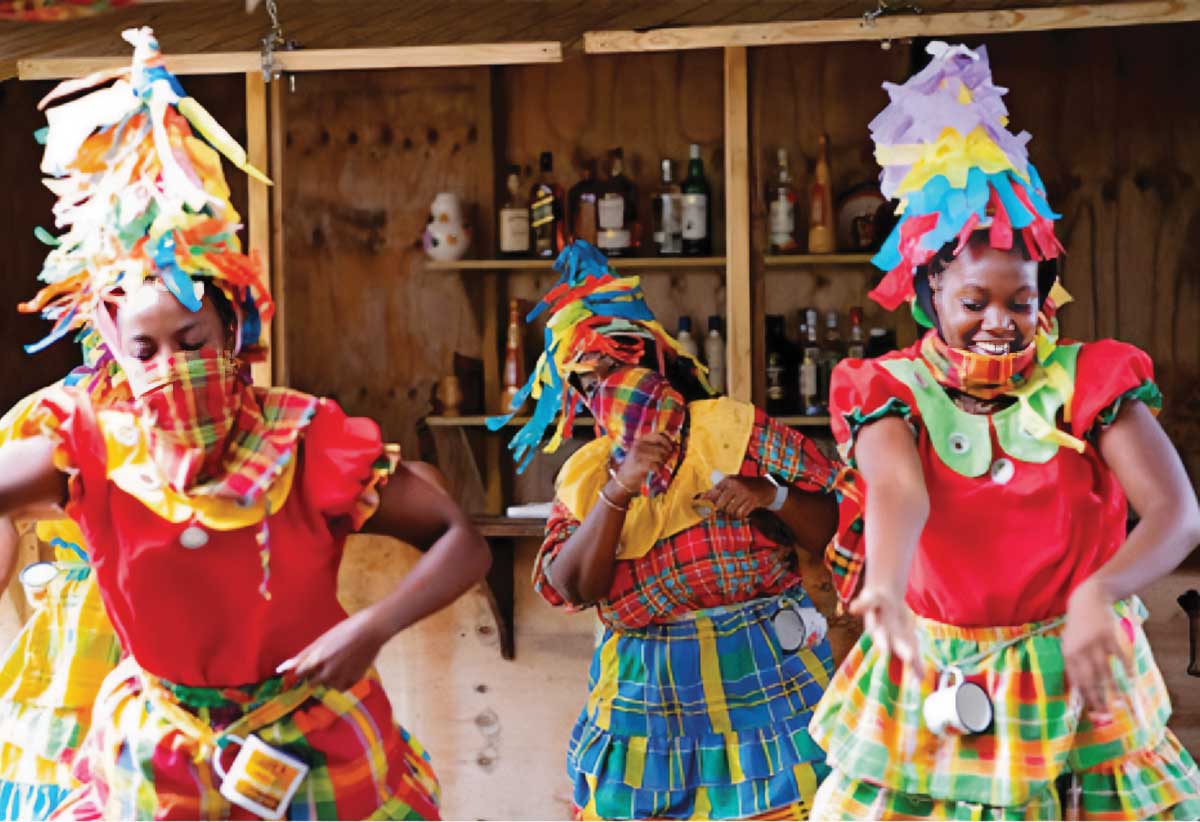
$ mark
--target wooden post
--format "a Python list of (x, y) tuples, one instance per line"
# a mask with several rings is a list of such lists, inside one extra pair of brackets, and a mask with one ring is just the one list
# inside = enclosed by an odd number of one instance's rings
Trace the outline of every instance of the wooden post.
[(269, 84), (270, 144), (270, 173), (273, 183), (271, 191), (271, 251), (270, 288), (277, 309), (272, 324), (272, 376), (276, 384), (285, 385), (289, 384), (289, 369), (286, 353), (286, 289), (284, 256), (285, 252), (282, 211), (283, 207), (283, 193), (285, 130), (283, 111), (283, 78), (279, 77)]
[(745, 46), (724, 49), (725, 212), (726, 224), (726, 305), (728, 394), (734, 400), (752, 402), (752, 338), (750, 254), (748, 91), (747, 52)]
[[(247, 72), (245, 76), (245, 95), (247, 134), (247, 159), (252, 166), (270, 175), (268, 142), (268, 126), (266, 85), (261, 72)], [(247, 232), (249, 252), (259, 258), (267, 285), (270, 290), (271, 255), (270, 192), (267, 185), (253, 178), (248, 178)], [(272, 365), (269, 359), (265, 362), (256, 364), (251, 368), (255, 384), (266, 386), (272, 384)], [(264, 327), (263, 332), (265, 340), (270, 340), (270, 327)]]
[[(499, 355), (501, 334), (499, 321), (501, 310), (499, 274), (490, 271), (483, 277), (483, 294), (482, 303), (483, 317), (481, 338), (484, 380), (484, 413), (491, 414), (500, 413), (501, 382), (500, 375), (501, 364)], [(484, 480), (486, 500), (486, 511), (491, 514), (502, 514), (504, 510), (504, 484), (501, 474), (502, 440), (503, 434), (486, 435), (484, 446), (485, 450), (485, 463)]]

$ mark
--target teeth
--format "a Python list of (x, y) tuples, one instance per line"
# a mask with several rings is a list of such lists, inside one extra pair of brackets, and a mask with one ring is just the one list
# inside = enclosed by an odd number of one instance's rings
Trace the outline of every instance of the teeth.
[(1008, 352), (1009, 345), (1006, 343), (999, 343), (983, 342), (977, 341), (974, 346), (984, 354), (993, 355), (1002, 355)]

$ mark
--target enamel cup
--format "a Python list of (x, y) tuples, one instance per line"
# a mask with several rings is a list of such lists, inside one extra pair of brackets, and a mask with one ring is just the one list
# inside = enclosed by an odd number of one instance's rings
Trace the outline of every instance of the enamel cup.
[(57, 567), (54, 563), (46, 561), (38, 561), (25, 566), (19, 574), (19, 578), (30, 606), (35, 609), (41, 607), (45, 601), (49, 585), (57, 576), (59, 572)]
[(989, 727), (993, 718), (993, 707), (987, 692), (977, 684), (965, 680), (960, 669), (951, 666), (941, 672), (936, 691), (925, 699), (923, 706), (924, 721), (930, 731), (939, 736), (949, 733), (968, 734), (980, 733)]
[(228, 801), (265, 819), (278, 820), (285, 816), (290, 802), (309, 769), (307, 765), (294, 757), (269, 745), (256, 736), (251, 735), (244, 739), (232, 736), (230, 740), (242, 746), (227, 772), (221, 764), (220, 750), (214, 758), (214, 769), (221, 780), (220, 793)]

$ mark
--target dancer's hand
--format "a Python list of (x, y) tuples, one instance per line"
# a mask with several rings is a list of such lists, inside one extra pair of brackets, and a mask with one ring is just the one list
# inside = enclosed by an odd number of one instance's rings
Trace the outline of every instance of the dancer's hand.
[(759, 477), (727, 476), (699, 497), (710, 502), (714, 509), (740, 519), (748, 518), (752, 512), (761, 508), (765, 508), (774, 502), (777, 487), (766, 479)]
[(635, 440), (624, 459), (616, 468), (616, 474), (623, 488), (640, 489), (647, 475), (661, 468), (674, 451), (676, 444), (669, 434), (662, 432), (656, 432)]
[(865, 588), (849, 606), (849, 612), (864, 619), (864, 628), (883, 655), (894, 654), (919, 679), (924, 674), (914, 620), (901, 596), (880, 588)]
[(1129, 649), (1121, 640), (1120, 626), (1113, 610), (1113, 600), (1094, 581), (1086, 580), (1069, 597), (1065, 628), (1062, 635), (1062, 650), (1068, 684), (1079, 690), (1090, 713), (1102, 717), (1108, 714), (1112, 697), (1117, 690), (1111, 660), (1116, 655), (1129, 676), (1133, 676), (1133, 663)]
[(365, 676), (387, 638), (373, 623), (370, 608), (355, 614), (333, 626), (290, 660), (285, 661), (277, 669), (277, 674), (292, 670), (298, 678), (306, 679), (311, 683), (345, 691)]

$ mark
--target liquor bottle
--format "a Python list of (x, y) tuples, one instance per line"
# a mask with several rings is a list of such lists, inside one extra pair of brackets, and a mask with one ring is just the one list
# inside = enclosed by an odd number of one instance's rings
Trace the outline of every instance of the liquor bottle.
[(597, 205), (599, 194), (599, 185), (596, 179), (596, 160), (588, 160), (583, 167), (583, 177), (568, 191), (568, 215), (569, 233), (572, 240), (584, 240), (594, 245), (597, 241), (597, 228), (598, 224)]
[(847, 347), (847, 357), (860, 359), (865, 357), (865, 340), (861, 324), (862, 320), (862, 307), (855, 306), (850, 309), (849, 314), (851, 325), (849, 340)]
[(509, 305), (509, 314), (503, 374), (503, 391), (501, 397), (501, 411), (506, 412), (511, 411), (510, 404), (525, 383), (524, 364), (524, 353), (518, 300), (512, 298)]
[(624, 173), (623, 150), (619, 147), (611, 151), (608, 177), (601, 186), (601, 194), (597, 203), (598, 221), (597, 247), (608, 256), (624, 256), (631, 253), (635, 245), (637, 196), (636, 187)]
[(865, 353), (868, 358), (877, 357), (896, 349), (897, 346), (893, 332), (881, 327), (871, 327)]
[(663, 159), (661, 166), (661, 185), (653, 200), (653, 236), (656, 252), (663, 256), (673, 256), (682, 254), (682, 197), (680, 185), (674, 181), (674, 165), (671, 159)]
[(786, 149), (780, 148), (777, 153), (777, 167), (775, 179), (769, 187), (767, 194), (769, 217), (769, 245), (772, 253), (789, 253), (797, 250), (795, 216), (796, 193), (789, 170)]
[(711, 201), (709, 184), (704, 175), (699, 144), (691, 144), (689, 150), (688, 174), (682, 185), (682, 250), (684, 255), (693, 256), (706, 256), (711, 254), (712, 244), (711, 233)]
[(845, 357), (845, 349), (838, 332), (839, 317), (837, 311), (832, 310), (826, 313), (826, 333), (821, 345), (818, 361), (818, 392), (821, 404), (828, 409), (829, 391), (833, 368)]
[(499, 253), (501, 257), (521, 257), (528, 256), (530, 247), (530, 233), (529, 212), (520, 195), (520, 166), (511, 164), (508, 168), (507, 187), (507, 196), (498, 214)]
[(699, 350), (697, 342), (691, 333), (691, 318), (687, 316), (680, 316), (678, 322), (677, 341), (682, 349), (698, 360), (699, 356)]
[(790, 392), (787, 385), (788, 377), (792, 370), (792, 359), (790, 346), (786, 338), (784, 317), (780, 315), (766, 315), (766, 409), (769, 414), (776, 415), (786, 414), (790, 409)]
[(810, 197), (810, 213), (808, 243), (808, 253), (832, 253), (835, 249), (835, 237), (833, 227), (832, 195), (827, 154), (827, 138), (822, 134), (819, 144), (819, 150)]
[(563, 241), (563, 191), (553, 176), (553, 158), (551, 152), (543, 152), (539, 159), (540, 175), (533, 187), (530, 198), (530, 223), (532, 239), (531, 243), (534, 256), (544, 258), (554, 258), (561, 249)]
[(810, 308), (805, 311), (805, 335), (803, 343), (803, 358), (800, 370), (800, 407), (803, 414), (811, 416), (822, 414), (825, 410), (820, 398), (820, 345), (818, 337), (818, 313), (816, 309)]
[(708, 318), (708, 333), (705, 340), (705, 357), (708, 370), (708, 377), (710, 385), (717, 393), (722, 394), (726, 391), (725, 356), (725, 341), (722, 336), (722, 318), (716, 314)]

